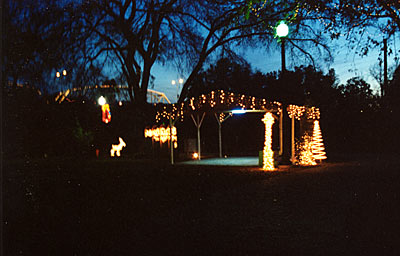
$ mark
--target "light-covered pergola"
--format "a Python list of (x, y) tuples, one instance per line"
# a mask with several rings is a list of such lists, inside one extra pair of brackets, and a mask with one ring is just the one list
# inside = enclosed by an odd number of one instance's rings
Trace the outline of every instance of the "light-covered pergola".
[[(257, 112), (262, 113), (271, 113), (274, 119), (279, 120), (279, 155), (282, 155), (283, 151), (283, 118), (282, 114), (281, 103), (275, 101), (271, 102), (264, 99), (254, 97), (240, 94), (236, 94), (220, 90), (204, 94), (197, 97), (193, 97), (181, 104), (164, 105), (157, 113), (156, 118), (157, 123), (163, 119), (169, 120), (170, 128), (175, 124), (177, 120), (182, 120), (186, 116), (191, 118), (197, 130), (197, 146), (198, 160), (201, 160), (201, 140), (200, 131), (205, 115), (210, 114), (214, 115), (218, 125), (219, 157), (222, 157), (222, 123), (234, 114), (251, 113)], [(173, 147), (171, 147), (171, 163), (173, 163)]]
[[(295, 137), (295, 121), (304, 118), (318, 123), (320, 116), (319, 108), (313, 107), (292, 105), (288, 105), (287, 110), (283, 111), (281, 103), (276, 101), (269, 101), (265, 99), (255, 97), (241, 94), (236, 94), (219, 90), (191, 98), (180, 104), (170, 104), (161, 106), (156, 115), (156, 121), (168, 120), (171, 129), (178, 120), (182, 120), (186, 117), (190, 117), (197, 129), (197, 146), (198, 160), (201, 160), (201, 142), (200, 129), (206, 114), (213, 114), (218, 124), (219, 157), (222, 157), (222, 124), (230, 117), (235, 114), (239, 114), (257, 112), (266, 113), (261, 121), (265, 122), (264, 163), (264, 170), (267, 151), (272, 152), (270, 146), (272, 138), (272, 125), (275, 119), (279, 121), (279, 155), (283, 156), (283, 116), (286, 111), (291, 119), (291, 160), (292, 164), (303, 164), (297, 162), (296, 158)], [(174, 163), (172, 140), (170, 140), (171, 144), (170, 148), (171, 152), (171, 163)], [(313, 154), (310, 148), (307, 154)], [(324, 154), (320, 159), (326, 159)], [(318, 143), (321, 144), (322, 138), (320, 138)], [(311, 146), (315, 149), (315, 144)]]

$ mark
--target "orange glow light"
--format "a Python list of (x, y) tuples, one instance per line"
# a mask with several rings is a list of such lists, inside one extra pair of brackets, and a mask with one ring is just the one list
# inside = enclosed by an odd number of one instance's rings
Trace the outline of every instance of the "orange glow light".
[(105, 104), (101, 106), (102, 110), (102, 121), (107, 124), (108, 123), (111, 121), (111, 114), (109, 104)]

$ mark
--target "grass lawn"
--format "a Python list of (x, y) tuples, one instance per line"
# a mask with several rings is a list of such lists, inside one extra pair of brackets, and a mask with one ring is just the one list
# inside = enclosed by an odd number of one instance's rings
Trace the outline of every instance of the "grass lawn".
[(398, 159), (372, 160), (357, 162), (330, 163), (311, 168), (291, 168), (285, 171), (269, 173), (258, 171), (254, 168), (235, 167), (171, 166), (162, 162), (133, 161), (121, 159), (117, 161), (105, 161), (71, 159), (59, 160), (14, 162), (6, 161), (3, 166), (3, 235), (4, 255), (262, 255), (400, 255), (400, 171)]

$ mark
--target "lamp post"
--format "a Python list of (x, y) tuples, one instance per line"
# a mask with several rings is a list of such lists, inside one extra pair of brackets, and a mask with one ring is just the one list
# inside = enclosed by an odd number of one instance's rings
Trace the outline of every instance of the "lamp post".
[[(67, 73), (67, 71), (65, 69), (61, 72), (57, 71), (56, 74), (56, 78), (60, 78), (61, 76), (61, 75), (65, 77), (66, 77)], [(60, 90), (61, 92), (61, 87)]]
[(178, 84), (176, 80), (172, 80), (171, 83), (172, 85), (176, 85), (177, 87), (177, 102), (179, 99), (179, 85), (182, 85), (184, 81), (184, 80), (183, 78), (179, 78), (178, 80)]
[(281, 21), (277, 27), (276, 28), (276, 35), (280, 38), (281, 42), (281, 58), (282, 70), (282, 74), (286, 71), (285, 62), (285, 40), (289, 33), (289, 28), (286, 24), (285, 22)]
[[(286, 72), (285, 48), (285, 41), (289, 33), (289, 28), (285, 22), (281, 20), (276, 28), (276, 34), (279, 38), (281, 43), (281, 78), (282, 80)], [(289, 143), (288, 139), (284, 140), (283, 133), (283, 124), (286, 120), (287, 125), (288, 123), (285, 117), (284, 119), (284, 114), (286, 111), (286, 105), (283, 101), (282, 107), (282, 111), (280, 117), (279, 130), (280, 128), (280, 153), (282, 156), (281, 162), (284, 164), (290, 164), (288, 149)], [(291, 145), (292, 161), (294, 154), (294, 124), (292, 121), (292, 141)]]
[(105, 104), (106, 104), (106, 100), (105, 97), (101, 96), (98, 98), (98, 103), (101, 107), (102, 106)]

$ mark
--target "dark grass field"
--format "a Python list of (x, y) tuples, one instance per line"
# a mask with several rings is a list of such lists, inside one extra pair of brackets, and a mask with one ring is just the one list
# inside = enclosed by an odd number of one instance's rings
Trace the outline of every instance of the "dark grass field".
[(3, 165), (3, 255), (400, 255), (400, 177), (399, 158), (373, 159), (361, 161), (329, 163), (313, 168), (292, 168), (272, 173), (259, 172), (256, 168), (184, 166), (170, 166), (161, 162), (142, 162), (120, 159), (120, 161), (44, 160), (28, 162), (5, 161)]

